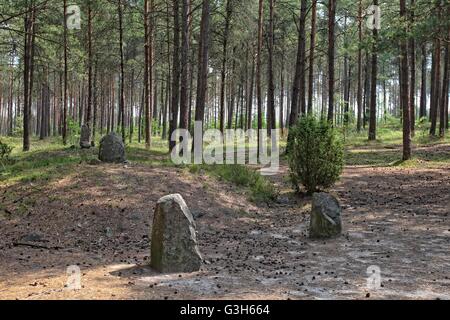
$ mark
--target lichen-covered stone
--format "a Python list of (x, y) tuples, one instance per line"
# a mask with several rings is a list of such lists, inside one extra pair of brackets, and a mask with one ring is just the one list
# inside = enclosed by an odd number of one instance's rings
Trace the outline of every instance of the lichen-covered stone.
[(202, 258), (198, 248), (196, 233), (196, 226), (191, 213), (181, 195), (175, 194), (163, 197), (157, 203), (154, 215), (151, 238), (151, 266), (157, 271), (166, 273), (185, 272), (194, 272), (199, 270), (202, 262)]
[(99, 160), (109, 163), (122, 163), (126, 161), (125, 152), (125, 146), (123, 142), (121, 137), (117, 134), (112, 132), (102, 138), (100, 142), (99, 151)]
[(332, 238), (340, 235), (342, 231), (341, 215), (342, 209), (337, 199), (333, 196), (327, 193), (315, 193), (313, 196), (309, 234), (311, 238)]

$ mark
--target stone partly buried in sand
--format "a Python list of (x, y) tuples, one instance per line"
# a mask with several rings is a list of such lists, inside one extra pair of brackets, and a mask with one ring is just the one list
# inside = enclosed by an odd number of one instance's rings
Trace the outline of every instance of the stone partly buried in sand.
[(200, 270), (202, 258), (198, 248), (196, 233), (196, 226), (192, 215), (181, 195), (177, 194), (172, 194), (159, 199), (155, 210), (151, 238), (151, 266), (157, 271), (166, 273), (185, 272), (194, 272)]
[(112, 132), (102, 138), (100, 142), (99, 151), (99, 160), (109, 163), (122, 163), (126, 161), (125, 152), (125, 147), (121, 137), (117, 133)]
[(341, 215), (342, 209), (337, 199), (333, 196), (327, 193), (316, 193), (313, 195), (311, 216), (309, 233), (311, 238), (330, 238), (339, 236), (342, 230)]

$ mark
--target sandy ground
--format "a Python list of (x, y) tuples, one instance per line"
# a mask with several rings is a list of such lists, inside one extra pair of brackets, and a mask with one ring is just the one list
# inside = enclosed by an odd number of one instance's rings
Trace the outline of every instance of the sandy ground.
[[(240, 189), (205, 176), (194, 176), (177, 168), (150, 168), (138, 165), (79, 165), (76, 173), (46, 184), (25, 184), (6, 188), (0, 186), (0, 198), (9, 213), (0, 217), (0, 299), (300, 299), (450, 299), (450, 167), (426, 170), (359, 167), (347, 167), (341, 181), (333, 190), (344, 208), (343, 215), (344, 234), (340, 238), (326, 241), (313, 241), (308, 238), (310, 199), (286, 193), (285, 170), (275, 179), (282, 191), (279, 202), (271, 205), (250, 203)], [(200, 272), (192, 274), (158, 274), (149, 268), (149, 237), (155, 203), (160, 197), (171, 193), (181, 193), (197, 220), (200, 250), (208, 262)], [(67, 266), (78, 265), (81, 271), (81, 290), (72, 290), (66, 286), (69, 278)], [(381, 287), (376, 290), (367, 288), (367, 270), (373, 264), (381, 270)], [(20, 207), (25, 198), (28, 202), (27, 207)], [(21, 215), (13, 213), (22, 208)]]

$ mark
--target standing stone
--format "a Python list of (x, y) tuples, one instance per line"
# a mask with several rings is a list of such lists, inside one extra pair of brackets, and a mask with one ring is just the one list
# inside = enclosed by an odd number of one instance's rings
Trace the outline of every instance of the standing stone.
[(89, 149), (91, 146), (90, 135), (91, 137), (90, 129), (88, 125), (84, 124), (81, 128), (80, 139), (80, 147), (83, 149)]
[(338, 201), (335, 197), (327, 193), (316, 193), (313, 195), (310, 225), (310, 238), (332, 238), (340, 235), (342, 230), (341, 215), (342, 210)]
[(154, 215), (151, 239), (151, 264), (153, 268), (160, 272), (168, 273), (185, 272), (194, 272), (199, 270), (202, 262), (202, 258), (198, 248), (196, 234), (196, 226), (192, 215), (181, 195), (176, 194), (163, 197), (157, 203)]
[(99, 151), (99, 159), (104, 162), (113, 163), (122, 163), (126, 161), (125, 154), (125, 147), (121, 137), (117, 133), (112, 132), (102, 138), (100, 142)]

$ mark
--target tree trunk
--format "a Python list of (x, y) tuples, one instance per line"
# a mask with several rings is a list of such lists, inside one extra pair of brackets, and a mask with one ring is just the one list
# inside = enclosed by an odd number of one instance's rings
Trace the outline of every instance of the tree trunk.
[(358, 75), (357, 84), (357, 133), (361, 132), (362, 122), (362, 112), (363, 108), (362, 93), (362, 47), (361, 49), (362, 43), (362, 18), (363, 20), (362, 13), (362, 0), (359, 0), (358, 15), (358, 66), (357, 77)]
[[(415, 58), (416, 60), (415, 45), (415, 41), (414, 36), (411, 36), (409, 41), (410, 53), (410, 80), (409, 97), (411, 110), (410, 111), (411, 132), (411, 136), (414, 137), (415, 133), (415, 114), (416, 110), (415, 103), (416, 83), (415, 85), (416, 79), (416, 65)], [(415, 4), (415, 0), (410, 0), (410, 29), (414, 28), (413, 27), (415, 16), (414, 8)]]
[(334, 117), (334, 95), (335, 79), (334, 75), (335, 71), (335, 20), (336, 0), (328, 0), (328, 71), (329, 75), (328, 82), (328, 113), (327, 118), (329, 122), (332, 122)]
[(260, 135), (259, 133), (262, 128), (262, 92), (261, 85), (261, 55), (263, 39), (263, 10), (264, 6), (263, 4), (263, 0), (259, 0), (258, 19), (258, 34), (256, 60), (256, 78), (257, 100), (257, 130), (258, 128), (257, 137), (257, 154), (259, 159), (260, 150), (261, 146)]
[(181, 59), (181, 63), (180, 102), (180, 123), (179, 127), (182, 129), (188, 129), (188, 113), (189, 109), (188, 94), (188, 76), (189, 72), (188, 68), (189, 64), (188, 60), (189, 50), (189, 6), (190, 8), (189, 0), (183, 0), (182, 7), (182, 36)]
[[(401, 91), (400, 95), (401, 97), (401, 101), (403, 124), (403, 160), (405, 161), (411, 159), (411, 135), (410, 112), (411, 108), (410, 108), (408, 96), (408, 58), (407, 39), (401, 39), (400, 46), (400, 68), (401, 74), (400, 81)], [(405, 18), (406, 14), (406, 0), (400, 0), (400, 16)]]
[(119, 114), (121, 130), (122, 140), (125, 144), (125, 135), (126, 137), (125, 128), (125, 112), (124, 89), (124, 80), (125, 76), (124, 71), (124, 64), (123, 41), (123, 12), (121, 0), (118, 0), (118, 5), (119, 27), (119, 37), (120, 59), (120, 85), (119, 108)]
[(314, 62), (316, 31), (316, 27), (317, 5), (317, 0), (312, 0), (311, 19), (310, 43), (309, 62), (309, 73), (308, 80), (309, 78), (308, 87), (308, 105), (307, 109), (309, 115), (313, 113), (313, 104), (314, 82)]
[(196, 108), (195, 113), (195, 121), (200, 121), (203, 127), (205, 112), (205, 105), (206, 101), (208, 73), (209, 45), (209, 33), (210, 7), (209, 0), (203, 0), (202, 5), (202, 13), (200, 29), (200, 38), (198, 50), (198, 59), (197, 82)]
[(422, 118), (427, 116), (426, 112), (427, 98), (427, 55), (426, 44), (425, 42), (422, 46), (422, 56), (421, 77), (421, 87), (420, 104), (419, 117)]
[(171, 150), (175, 145), (175, 141), (171, 141), (172, 132), (176, 130), (178, 121), (179, 102), (180, 84), (180, 58), (179, 54), (180, 46), (179, 32), (180, 34), (179, 17), (179, 0), (173, 0), (173, 9), (174, 25), (173, 32), (174, 36), (173, 41), (174, 45), (173, 50), (173, 56), (172, 89), (172, 97), (170, 117), (169, 134), (169, 149)]
[[(374, 25), (373, 30), (373, 47), (372, 51), (371, 84), (371, 92), (369, 118), (369, 136), (368, 138), (370, 142), (376, 140), (376, 135), (377, 113), (377, 97), (376, 93), (377, 85), (378, 61), (378, 30)], [(378, 0), (373, 0), (374, 6), (378, 6)]]
[[(450, 61), (449, 44), (450, 37), (447, 37), (447, 41), (445, 47), (444, 67), (444, 71), (442, 89), (442, 95), (440, 103), (440, 122), (439, 131), (440, 137), (444, 137), (446, 129), (448, 125), (448, 106), (449, 84), (449, 65)], [(448, 32), (446, 33), (450, 36), (450, 33)]]
[(274, 0), (269, 0), (269, 19), (268, 42), (268, 81), (267, 104), (267, 130), (268, 136), (271, 136), (271, 129), (276, 129), (275, 106), (275, 96), (274, 73), (273, 66), (274, 44)]
[[(430, 111), (431, 123), (430, 131), (430, 135), (434, 136), (436, 135), (437, 119), (438, 108), (439, 108), (441, 81), (441, 41), (439, 37), (439, 29), (436, 37), (434, 45), (434, 55), (432, 65), (433, 63), (434, 68), (432, 85), (434, 89), (432, 91)], [(438, 20), (439, 22), (441, 15), (441, 9), (440, 5), (441, 1), (437, 0), (436, 3), (436, 8)]]
[(30, 0), (30, 2), (27, 1), (28, 7), (28, 11), (25, 18), (25, 34), (24, 59), (24, 107), (23, 130), (23, 151), (30, 151), (31, 112), (33, 81), (34, 50), (35, 30), (35, 21), (36, 11), (34, 5), (34, 1)]

